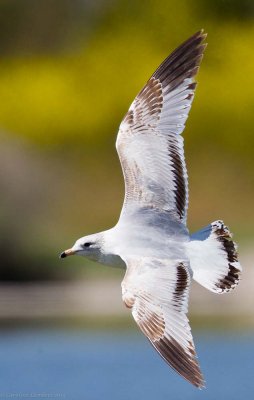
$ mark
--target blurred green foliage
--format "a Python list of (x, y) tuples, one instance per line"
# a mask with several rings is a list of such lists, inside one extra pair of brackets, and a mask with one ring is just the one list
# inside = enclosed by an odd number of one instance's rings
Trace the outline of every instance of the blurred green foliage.
[(0, 82), (1, 164), (0, 186), (2, 197), (0, 212), (3, 263), (1, 279), (71, 277), (70, 269), (60, 267), (55, 255), (57, 251), (69, 246), (78, 237), (90, 232), (105, 229), (117, 221), (123, 195), (123, 185), (120, 168), (114, 146), (118, 126), (130, 103), (157, 66), (174, 48), (196, 31), (203, 28), (208, 32), (208, 45), (198, 78), (199, 84), (185, 133), (186, 155), (190, 177), (190, 206), (189, 219), (191, 229), (197, 229), (214, 219), (223, 218), (243, 240), (251, 234), (254, 216), (251, 200), (254, 194), (253, 119), (254, 95), (253, 91), (254, 81), (253, 70), (254, 12), (253, 1), (221, 0), (143, 1), (126, 0), (116, 1), (59, 1), (8, 0), (0, 2), (0, 47), (2, 51), (0, 62)]

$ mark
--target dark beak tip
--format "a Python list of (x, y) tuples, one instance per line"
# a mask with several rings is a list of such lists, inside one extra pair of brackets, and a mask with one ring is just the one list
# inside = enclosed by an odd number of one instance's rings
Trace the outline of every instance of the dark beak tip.
[(65, 258), (66, 257), (66, 253), (64, 252), (62, 252), (59, 256), (59, 258)]

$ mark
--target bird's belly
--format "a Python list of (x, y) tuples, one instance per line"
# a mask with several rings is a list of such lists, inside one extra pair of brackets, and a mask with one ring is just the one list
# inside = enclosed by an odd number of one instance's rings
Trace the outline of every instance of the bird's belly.
[(153, 225), (143, 225), (132, 223), (133, 224), (118, 225), (112, 229), (107, 231), (105, 253), (103, 263), (110, 265), (118, 266), (118, 264), (122, 265), (124, 260), (134, 257), (140, 258), (147, 257), (162, 259), (179, 260), (187, 260), (188, 258), (186, 252), (186, 243), (189, 239), (187, 232), (183, 232), (180, 230), (172, 230), (168, 232)]
[[(153, 236), (154, 237), (140, 234), (136, 235), (134, 231), (131, 235), (125, 236), (124, 240), (120, 236), (113, 247), (110, 252), (111, 253), (120, 255), (123, 259), (127, 259), (130, 257), (146, 257), (166, 259), (175, 260), (187, 260), (186, 248), (185, 244), (186, 240), (175, 239), (164, 237), (163, 238), (157, 235)], [(114, 263), (118, 263), (118, 258), (114, 259), (114, 256), (109, 256), (111, 266)]]
[(164, 258), (172, 260), (186, 260), (186, 254), (185, 247), (183, 243), (177, 241), (173, 241), (166, 239), (164, 241), (160, 241), (156, 242), (155, 240), (149, 241), (145, 244), (140, 242), (140, 246), (133, 247), (132, 251), (133, 255), (135, 254), (138, 256), (146, 257), (159, 258), (163, 259)]

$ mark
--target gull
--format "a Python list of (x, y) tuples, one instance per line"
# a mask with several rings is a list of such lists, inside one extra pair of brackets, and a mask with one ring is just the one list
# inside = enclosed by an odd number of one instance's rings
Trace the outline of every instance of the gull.
[(238, 260), (237, 247), (227, 226), (220, 220), (214, 222), (190, 236), (186, 223), (188, 203), (188, 179), (184, 155), (182, 134), (191, 106), (196, 86), (195, 78), (206, 46), (205, 42), (206, 34), (201, 30), (188, 39), (165, 59), (133, 101), (119, 128), (116, 145), (125, 181), (125, 197), (119, 220), (113, 228), (78, 239), (73, 247), (61, 253), (60, 258), (76, 254), (107, 265), (116, 266), (125, 268), (125, 275), (121, 285), (123, 302), (131, 311), (138, 326), (164, 360), (177, 372), (188, 381), (199, 388), (204, 387), (204, 381), (197, 358), (187, 313), (189, 292), (192, 279), (214, 293), (227, 293), (236, 287), (239, 281), (242, 268)]

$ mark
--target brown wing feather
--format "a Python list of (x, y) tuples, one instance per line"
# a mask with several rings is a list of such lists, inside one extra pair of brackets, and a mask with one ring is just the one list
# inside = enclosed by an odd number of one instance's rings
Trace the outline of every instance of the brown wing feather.
[(137, 96), (134, 101), (123, 120), (121, 126), (125, 126), (127, 127), (126, 131), (134, 133), (146, 129), (151, 128), (155, 128), (162, 108), (163, 99), (162, 94), (162, 88), (161, 84), (159, 80), (153, 77), (152, 76), (145, 86)]
[(187, 266), (182, 262), (167, 267), (167, 260), (148, 259), (144, 259), (140, 259), (127, 261), (127, 270), (126, 275), (122, 283), (123, 295), (123, 300), (128, 307), (132, 309), (133, 317), (143, 333), (147, 336), (152, 345), (166, 362), (176, 371), (195, 386), (200, 387), (204, 387), (204, 380), (198, 363), (187, 317), (186, 318), (188, 296), (190, 281), (190, 276)]
[(129, 202), (136, 202), (137, 206), (169, 212), (175, 220), (185, 223), (188, 203), (188, 183), (183, 148), (183, 141), (179, 134), (183, 131), (193, 98), (196, 85), (193, 79), (197, 72), (206, 45), (202, 43), (206, 36), (201, 30), (194, 35), (173, 52), (158, 68), (135, 99), (120, 126), (116, 145), (125, 178), (125, 199), (122, 214), (128, 207)]

